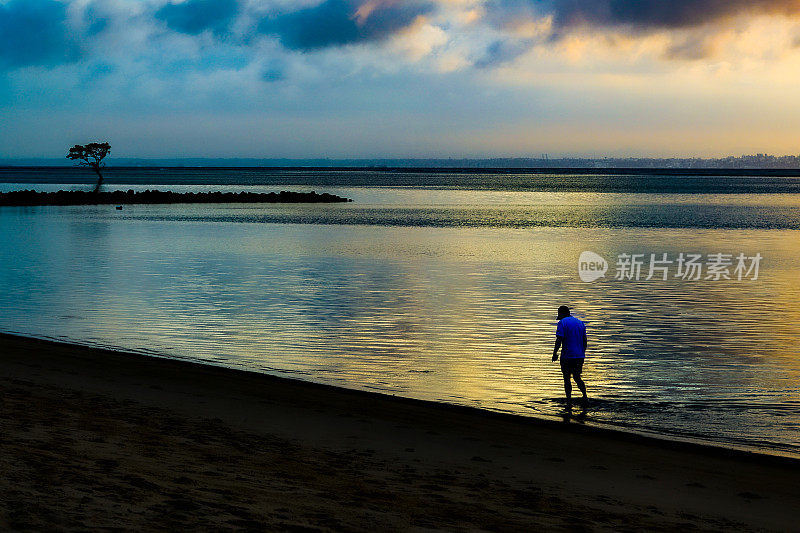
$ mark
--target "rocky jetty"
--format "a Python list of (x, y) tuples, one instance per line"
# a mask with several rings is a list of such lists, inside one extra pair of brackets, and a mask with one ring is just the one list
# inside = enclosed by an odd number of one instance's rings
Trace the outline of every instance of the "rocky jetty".
[(279, 191), (279, 193), (225, 192), (196, 192), (180, 193), (168, 191), (150, 190), (136, 192), (132, 190), (93, 193), (95, 192), (75, 191), (41, 192), (28, 190), (0, 193), (0, 206), (90, 205), (113, 204), (119, 205), (132, 204), (167, 204), (190, 203), (325, 203), (348, 202), (352, 200), (328, 193)]

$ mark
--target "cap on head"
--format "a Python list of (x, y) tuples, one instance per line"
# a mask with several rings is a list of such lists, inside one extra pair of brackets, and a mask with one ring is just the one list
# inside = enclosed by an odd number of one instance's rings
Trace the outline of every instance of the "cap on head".
[(558, 309), (558, 318), (559, 320), (566, 317), (570, 316), (570, 308), (567, 306), (560, 306)]

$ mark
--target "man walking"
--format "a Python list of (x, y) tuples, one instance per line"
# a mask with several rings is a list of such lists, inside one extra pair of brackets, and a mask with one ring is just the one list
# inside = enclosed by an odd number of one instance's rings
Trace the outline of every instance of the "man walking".
[(583, 396), (583, 401), (588, 400), (585, 385), (581, 377), (587, 343), (585, 324), (580, 320), (571, 316), (569, 307), (561, 306), (558, 310), (558, 323), (556, 333), (556, 340), (552, 360), (557, 362), (559, 355), (559, 349), (561, 349), (561, 366), (564, 382), (564, 386), (568, 405), (571, 405), (571, 393), (572, 389), (571, 378), (574, 379)]

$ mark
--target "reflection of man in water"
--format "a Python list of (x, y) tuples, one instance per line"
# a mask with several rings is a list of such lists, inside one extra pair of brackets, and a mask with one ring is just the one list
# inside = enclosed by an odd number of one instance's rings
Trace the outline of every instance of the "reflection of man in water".
[(582, 321), (570, 315), (569, 307), (561, 306), (558, 310), (558, 323), (556, 333), (556, 341), (552, 361), (558, 360), (558, 352), (561, 348), (561, 366), (564, 382), (564, 386), (568, 404), (571, 404), (571, 395), (572, 387), (570, 377), (574, 379), (583, 396), (583, 401), (587, 400), (586, 388), (581, 376), (587, 342), (585, 325)]

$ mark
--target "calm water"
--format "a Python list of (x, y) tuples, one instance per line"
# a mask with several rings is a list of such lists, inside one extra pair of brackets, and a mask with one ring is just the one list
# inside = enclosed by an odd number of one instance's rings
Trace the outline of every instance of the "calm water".
[[(591, 346), (584, 373), (594, 400), (585, 414), (585, 421), (800, 455), (800, 196), (783, 190), (797, 178), (733, 178), (734, 192), (696, 193), (697, 178), (689, 185), (658, 185), (673, 192), (594, 192), (591, 176), (582, 190), (429, 184), (436, 179), (421, 174), (405, 186), (364, 187), (345, 173), (312, 173), (289, 187), (285, 177), (260, 183), (227, 174), (221, 185), (195, 184), (166, 172), (171, 190), (318, 190), (354, 198), (352, 204), (171, 206), (0, 208), (0, 330), (192, 359), (321, 382), (537, 416), (561, 416), (564, 410), (558, 365), (550, 362), (558, 304), (568, 303), (587, 324)], [(671, 264), (667, 279), (646, 279), (651, 253), (677, 260), (679, 253), (762, 255), (757, 278), (688, 281), (674, 276), (677, 266)], [(610, 262), (606, 278), (584, 284), (578, 274), (578, 258), (583, 250), (595, 251)], [(613, 279), (619, 254), (646, 254), (641, 279)], [(0, 183), (0, 190), (81, 188), (44, 174), (39, 185)], [(150, 171), (118, 188), (155, 188), (144, 180), (157, 172)], [(724, 189), (725, 178), (715, 177), (713, 190)], [(742, 192), (748, 181), (754, 182), (751, 193)]]

